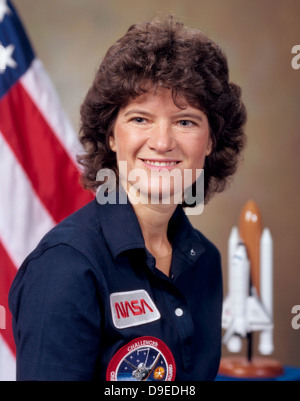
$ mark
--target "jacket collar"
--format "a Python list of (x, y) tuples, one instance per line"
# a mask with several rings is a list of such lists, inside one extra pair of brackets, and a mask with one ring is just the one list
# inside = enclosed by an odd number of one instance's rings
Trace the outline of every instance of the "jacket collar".
[[(120, 203), (117, 197), (117, 204), (112, 204), (108, 203), (101, 205), (95, 200), (100, 218), (100, 222), (105, 240), (114, 258), (114, 259), (121, 253), (128, 250), (139, 249), (145, 249), (145, 244), (143, 236), (137, 217), (131, 204), (127, 198), (127, 203)], [(169, 235), (173, 245), (180, 250), (183, 255), (193, 262), (206, 250), (200, 238), (188, 219), (181, 205), (179, 204), (170, 220), (169, 227)]]

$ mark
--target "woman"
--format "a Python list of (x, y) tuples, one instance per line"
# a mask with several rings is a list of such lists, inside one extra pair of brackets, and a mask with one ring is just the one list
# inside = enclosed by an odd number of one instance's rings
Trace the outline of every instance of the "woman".
[[(215, 192), (221, 192), (235, 171), (245, 138), (243, 128), (246, 118), (239, 87), (228, 81), (228, 69), (226, 59), (220, 48), (198, 30), (190, 29), (170, 17), (162, 21), (157, 20), (132, 26), (125, 35), (110, 48), (102, 62), (81, 109), (81, 141), (86, 151), (78, 159), (84, 167), (83, 178), (85, 186), (101, 192), (107, 181), (96, 181), (99, 171), (114, 171), (120, 184), (115, 202), (93, 201), (54, 228), (23, 263), (11, 288), (10, 301), (17, 352), (17, 376), (19, 380), (214, 380), (220, 361), (222, 290), (220, 256), (215, 246), (190, 224), (183, 209), (187, 204), (184, 194), (188, 186), (184, 179), (186, 171), (191, 171), (194, 188), (198, 171), (204, 168), (204, 194), (206, 203)], [(175, 169), (179, 175), (165, 184), (164, 175), (171, 177)], [(127, 174), (121, 174), (120, 166), (125, 164)]]

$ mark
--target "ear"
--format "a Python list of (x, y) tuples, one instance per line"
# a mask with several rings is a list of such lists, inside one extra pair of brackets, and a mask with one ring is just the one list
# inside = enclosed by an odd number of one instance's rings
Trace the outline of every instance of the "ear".
[(206, 154), (204, 155), (209, 156), (212, 151), (213, 145), (212, 146), (212, 141), (211, 137), (209, 137), (206, 150)]
[(116, 152), (116, 148), (115, 139), (113, 135), (112, 134), (109, 138), (109, 145), (112, 151)]

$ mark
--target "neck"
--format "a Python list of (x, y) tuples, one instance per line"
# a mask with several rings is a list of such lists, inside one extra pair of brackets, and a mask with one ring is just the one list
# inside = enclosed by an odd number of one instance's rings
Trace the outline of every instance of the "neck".
[(153, 254), (153, 256), (158, 258), (162, 256), (170, 254), (171, 245), (168, 239), (168, 235), (167, 234), (169, 221), (174, 212), (176, 208), (176, 205), (162, 205), (140, 204), (136, 204), (138, 205), (133, 205), (136, 215), (140, 224), (143, 235), (147, 249)]
[(169, 221), (176, 208), (176, 205), (147, 205), (139, 204), (133, 206), (142, 231), (146, 247), (156, 260), (156, 268), (169, 277), (170, 273), (172, 256), (172, 245), (168, 238), (168, 227)]
[(173, 214), (176, 208), (176, 205), (164, 205), (138, 204), (133, 206), (135, 212), (140, 224), (145, 240), (149, 240), (153, 241), (160, 238), (167, 236), (167, 233), (169, 221)]

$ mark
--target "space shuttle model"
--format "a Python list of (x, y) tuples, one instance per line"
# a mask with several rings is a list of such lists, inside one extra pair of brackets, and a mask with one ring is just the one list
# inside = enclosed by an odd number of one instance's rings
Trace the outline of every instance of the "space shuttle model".
[(228, 244), (228, 294), (223, 304), (222, 327), (225, 331), (223, 342), (230, 352), (237, 353), (242, 349), (242, 338), (249, 338), (255, 330), (260, 332), (258, 346), (259, 352), (263, 355), (270, 355), (274, 350), (273, 339), (273, 251), (272, 238), (269, 229), (262, 229), (262, 221), (259, 209), (254, 201), (248, 201), (241, 212), (239, 226), (232, 229)]

